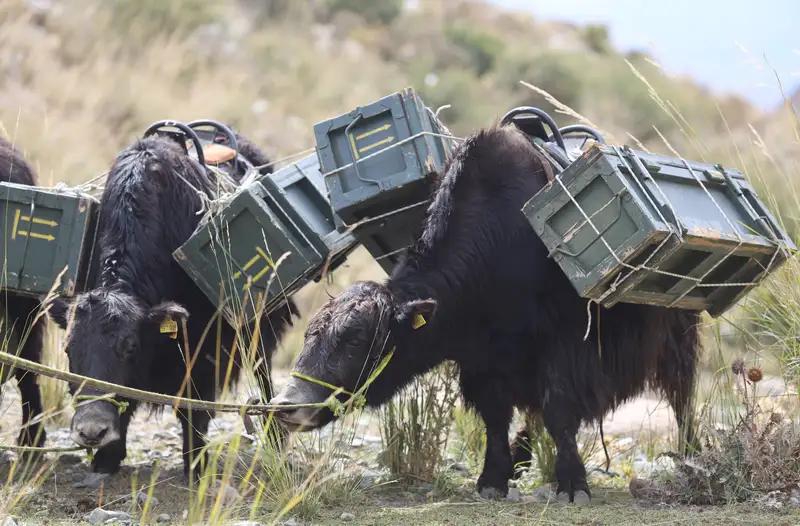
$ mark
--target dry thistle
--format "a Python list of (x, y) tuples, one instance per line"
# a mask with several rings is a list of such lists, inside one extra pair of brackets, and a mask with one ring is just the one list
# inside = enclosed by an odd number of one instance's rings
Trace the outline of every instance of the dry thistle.
[(761, 369), (757, 367), (753, 367), (748, 370), (747, 374), (747, 378), (753, 383), (757, 383), (763, 379), (763, 373)]
[(745, 365), (743, 360), (741, 358), (737, 358), (739, 359), (734, 360), (731, 366), (731, 369), (734, 375), (739, 375), (743, 374)]

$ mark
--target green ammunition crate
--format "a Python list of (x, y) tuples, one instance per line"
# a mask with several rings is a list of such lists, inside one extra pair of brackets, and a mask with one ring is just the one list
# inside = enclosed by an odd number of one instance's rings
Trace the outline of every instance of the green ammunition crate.
[(581, 296), (611, 306), (619, 302), (638, 303), (707, 311), (715, 317), (728, 309), (758, 281), (781, 264), (797, 248), (766, 209), (742, 174), (719, 166), (654, 155), (606, 145), (594, 145), (524, 205), (523, 213)]
[(94, 198), (66, 190), (62, 191), (38, 188), (10, 183), (0, 183), (0, 213), (3, 219), (4, 239), (0, 252), (4, 266), (0, 288), (23, 295), (40, 296), (52, 290), (60, 295), (71, 296), (82, 291), (88, 279), (94, 242), (98, 204)]
[(338, 232), (325, 194), (318, 163), (313, 155), (256, 181), (238, 191), (222, 211), (198, 229), (192, 237), (174, 253), (174, 257), (211, 301), (220, 305), (224, 316), (233, 325), (252, 320), (257, 312), (268, 313), (284, 303), (287, 298), (310, 280), (318, 278), (323, 271), (334, 269), (357, 243), (351, 234)]
[(390, 214), (383, 218), (363, 225), (354, 230), (355, 236), (358, 240), (386, 272), (390, 275), (395, 265), (401, 260), (407, 248), (414, 243), (418, 236), (425, 216), (427, 202), (422, 202), (416, 206), (412, 206), (400, 211)]
[(451, 141), (434, 135), (443, 133), (436, 119), (413, 90), (409, 88), (335, 118), (314, 125), (318, 155), (334, 212), (345, 222), (352, 223), (368, 217), (381, 215), (425, 199), (428, 195), (430, 176), (442, 171), (451, 146)]
[(351, 251), (358, 244), (350, 233), (337, 232), (337, 220), (331, 208), (317, 155), (312, 154), (273, 173), (263, 176), (259, 180), (269, 193), (292, 218), (318, 250), (342, 256)]
[(406, 249), (413, 242), (422, 222), (434, 175), (442, 172), (454, 142), (439, 135), (447, 135), (446, 130), (412, 89), (406, 89), (344, 115), (315, 125), (317, 151), (337, 224), (341, 232), (352, 226), (353, 234), (389, 274)]

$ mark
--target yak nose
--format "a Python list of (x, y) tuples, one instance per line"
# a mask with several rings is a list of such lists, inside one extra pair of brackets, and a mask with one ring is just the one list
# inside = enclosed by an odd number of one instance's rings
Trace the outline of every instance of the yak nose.
[(101, 447), (120, 438), (110, 423), (91, 419), (78, 422), (74, 425), (72, 433), (73, 441), (82, 446), (96, 448)]
[[(284, 390), (270, 400), (270, 404), (278, 406), (289, 405), (296, 403), (290, 399), (286, 390)], [(281, 415), (285, 416), (295, 412), (298, 408), (286, 407), (288, 408), (283, 408), (278, 411)]]

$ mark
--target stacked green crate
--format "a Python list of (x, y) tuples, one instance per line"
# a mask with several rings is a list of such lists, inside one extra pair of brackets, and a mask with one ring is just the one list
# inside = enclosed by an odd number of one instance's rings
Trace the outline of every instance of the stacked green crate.
[(445, 137), (441, 125), (412, 89), (406, 89), (340, 116), (318, 123), (314, 128), (318, 154), (334, 213), (341, 219), (340, 230), (351, 228), (355, 236), (389, 273), (405, 249), (413, 242), (423, 218), (434, 175), (442, 172), (453, 142)]
[(93, 197), (66, 190), (61, 191), (8, 183), (0, 183), (0, 213), (3, 223), (4, 238), (0, 251), (4, 266), (0, 288), (14, 293), (31, 296), (41, 296), (51, 291), (68, 297), (81, 291), (89, 279), (96, 224), (97, 202)]
[(316, 156), (312, 155), (258, 180), (239, 190), (221, 211), (200, 227), (191, 238), (174, 253), (174, 257), (211, 301), (219, 305), (224, 316), (234, 326), (253, 319), (258, 314), (268, 313), (283, 304), (289, 296), (310, 280), (318, 278), (323, 272), (333, 269), (357, 243), (349, 234), (337, 232), (328, 201), (324, 192)]
[(610, 306), (620, 302), (639, 303), (706, 311), (717, 316), (731, 306), (759, 280), (779, 266), (796, 247), (774, 219), (741, 173), (710, 164), (691, 162), (605, 145), (595, 145), (526, 203), (523, 212), (580, 295)]

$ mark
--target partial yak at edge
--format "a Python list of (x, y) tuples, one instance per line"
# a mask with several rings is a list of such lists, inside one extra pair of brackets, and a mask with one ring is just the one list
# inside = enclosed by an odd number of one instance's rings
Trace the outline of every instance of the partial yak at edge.
[[(386, 352), (395, 349), (392, 359), (366, 392), (367, 404), (378, 407), (412, 379), (448, 359), (460, 368), (460, 385), (465, 402), (476, 409), (486, 424), (487, 440), (484, 467), (477, 484), (480, 494), (489, 497), (505, 496), (513, 469), (508, 433), (514, 407), (541, 413), (546, 427), (557, 446), (556, 472), (559, 494), (565, 493), (571, 502), (580, 491), (590, 495), (585, 468), (577, 450), (576, 434), (582, 422), (598, 422), (606, 413), (650, 386), (666, 394), (681, 427), (691, 428), (688, 409), (694, 381), (698, 346), (698, 313), (641, 305), (621, 304), (609, 309), (593, 309), (593, 324), (586, 342), (587, 308), (521, 213), (522, 204), (546, 184), (546, 162), (521, 132), (509, 126), (484, 130), (466, 140), (453, 156), (432, 197), (421, 236), (386, 283), (357, 282), (322, 307), (308, 323), (304, 347), (295, 364), (296, 371), (355, 392)], [(272, 402), (282, 404), (319, 402), (331, 395), (330, 389), (294, 376)], [(329, 409), (298, 408), (280, 412), (280, 419), (293, 430), (322, 427), (335, 417)]]
[[(5, 351), (35, 362), (40, 362), (43, 348), (44, 319), (37, 319), (40, 303), (38, 299), (10, 294), (4, 290), (3, 295), (2, 337)], [(41, 397), (36, 374), (17, 368), (14, 373), (21, 394), (22, 410), (22, 425), (17, 442), (21, 446), (41, 446), (45, 443), (46, 437), (44, 426), (37, 418), (43, 411)], [(12, 144), (0, 137), (0, 181), (31, 186), (36, 185), (36, 178), (32, 168)]]
[[(241, 348), (232, 355), (235, 330), (219, 318), (217, 306), (211, 303), (173, 259), (172, 252), (190, 237), (199, 223), (202, 204), (197, 189), (211, 199), (216, 187), (213, 174), (193, 159), (173, 139), (153, 136), (140, 140), (120, 153), (110, 171), (101, 201), (96, 249), (101, 270), (93, 288), (71, 300), (56, 300), (50, 307), (50, 316), (68, 331), (67, 353), (71, 372), (131, 387), (167, 394), (214, 400), (225, 379), (229, 361), (233, 359), (233, 378), (239, 374)], [(92, 462), (93, 471), (115, 473), (126, 455), (126, 432), (137, 403), (117, 396), (115, 401), (99, 400), (79, 402), (72, 423), (72, 438), (81, 445), (98, 449)], [(261, 320), (260, 345), (261, 355), (256, 357), (256, 375), (269, 391), (271, 354), (290, 320), (294, 307), (289, 303)], [(206, 411), (177, 411), (183, 430), (184, 472), (192, 472), (194, 458), (203, 446), (212, 414)], [(82, 389), (81, 396), (95, 396), (103, 394), (92, 389)], [(194, 363), (187, 379), (187, 363)], [(218, 333), (224, 348), (217, 347)], [(165, 320), (173, 329), (163, 330)], [(181, 328), (186, 323), (187, 335)]]

